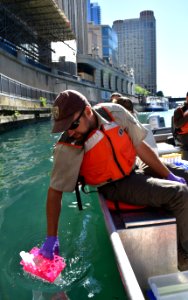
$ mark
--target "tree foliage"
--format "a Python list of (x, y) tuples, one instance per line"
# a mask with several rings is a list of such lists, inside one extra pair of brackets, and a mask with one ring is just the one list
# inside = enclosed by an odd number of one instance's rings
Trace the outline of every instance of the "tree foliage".
[(138, 95), (146, 96), (150, 94), (150, 92), (138, 85), (135, 85), (135, 93)]
[(155, 94), (159, 97), (164, 97), (164, 95), (162, 91), (159, 91)]

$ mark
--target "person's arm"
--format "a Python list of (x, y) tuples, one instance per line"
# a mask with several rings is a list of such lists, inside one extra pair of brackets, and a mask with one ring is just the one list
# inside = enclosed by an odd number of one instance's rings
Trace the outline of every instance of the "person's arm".
[(147, 164), (148, 166), (152, 168), (152, 170), (156, 172), (161, 178), (167, 178), (170, 172), (168, 168), (164, 165), (156, 154), (153, 150), (146, 142), (142, 141), (136, 148), (135, 146), (137, 154), (143, 162)]
[(61, 142), (57, 143), (54, 149), (53, 156), (53, 167), (51, 175), (50, 184), (48, 191), (46, 205), (47, 231), (46, 238), (40, 250), (40, 254), (48, 258), (53, 259), (54, 255), (59, 253), (58, 227), (60, 213), (61, 211), (61, 203), (63, 192), (72, 192), (74, 191), (83, 157), (84, 153), (82, 147), (75, 148), (72, 146), (65, 146), (66, 143), (63, 142), (67, 140), (67, 138), (64, 134), (61, 137)]
[(55, 190), (50, 187), (48, 190), (48, 193), (46, 207), (47, 225), (47, 235), (50, 236), (57, 236), (58, 234), (58, 227), (59, 217), (61, 210), (61, 204), (62, 196), (62, 192), (60, 191)]
[(47, 227), (47, 234), (46, 239), (39, 251), (43, 256), (47, 258), (52, 259), (54, 258), (54, 254), (59, 254), (59, 247), (58, 232), (58, 228), (59, 218), (61, 210), (61, 206), (62, 192), (55, 190), (50, 187), (49, 186), (46, 207)]
[(167, 168), (165, 164), (162, 163), (162, 162), (153, 150), (146, 142), (142, 141), (137, 147), (135, 147), (136, 150), (138, 155), (142, 161), (152, 168), (155, 173), (159, 175), (159, 177), (169, 180), (174, 181), (181, 183), (186, 184), (186, 180), (183, 178), (175, 175)]

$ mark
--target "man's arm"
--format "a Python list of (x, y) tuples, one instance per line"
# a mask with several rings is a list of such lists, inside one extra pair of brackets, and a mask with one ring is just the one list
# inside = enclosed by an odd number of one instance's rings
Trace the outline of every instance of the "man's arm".
[(156, 154), (153, 150), (147, 143), (143, 141), (136, 147), (137, 154), (143, 162), (147, 164), (148, 166), (152, 168), (152, 170), (156, 172), (161, 178), (167, 178), (170, 173), (169, 169), (164, 165)]
[(59, 217), (61, 210), (61, 206), (62, 192), (60, 191), (55, 190), (50, 187), (48, 190), (48, 193), (46, 206), (47, 224), (47, 235), (50, 236), (57, 236), (58, 232), (58, 227)]
[(52, 259), (54, 258), (54, 254), (59, 254), (59, 249), (58, 230), (58, 226), (59, 218), (61, 210), (61, 206), (62, 192), (60, 192), (49, 187), (48, 192), (46, 207), (47, 223), (47, 236), (45, 241), (39, 251), (43, 256), (47, 258)]
[(146, 142), (142, 141), (136, 148), (135, 146), (138, 155), (142, 161), (148, 165), (150, 167), (151, 167), (154, 172), (159, 175), (159, 177), (169, 180), (174, 181), (181, 183), (186, 184), (186, 180), (183, 178), (175, 175), (164, 165), (156, 154)]

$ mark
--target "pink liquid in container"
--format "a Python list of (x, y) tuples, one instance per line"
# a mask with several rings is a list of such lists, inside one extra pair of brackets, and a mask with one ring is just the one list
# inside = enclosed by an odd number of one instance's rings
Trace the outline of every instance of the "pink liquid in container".
[(39, 248), (35, 247), (28, 253), (23, 251), (20, 252), (20, 256), (22, 257), (20, 264), (23, 265), (23, 270), (37, 277), (45, 280), (52, 283), (58, 276), (65, 267), (66, 266), (65, 262), (63, 258), (57, 255), (54, 255), (54, 259), (52, 260), (45, 258), (40, 254), (39, 253)]

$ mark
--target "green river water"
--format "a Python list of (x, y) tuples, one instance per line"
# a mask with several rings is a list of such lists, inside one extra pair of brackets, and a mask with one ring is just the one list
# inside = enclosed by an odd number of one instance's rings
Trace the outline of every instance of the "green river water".
[(71, 193), (64, 194), (62, 211), (59, 225), (60, 253), (65, 259), (67, 266), (62, 273), (62, 278), (55, 284), (45, 283), (24, 273), (20, 264), (20, 250), (28, 251), (35, 246), (40, 247), (45, 237), (46, 231), (45, 202), (52, 164), (53, 145), (59, 136), (50, 134), (51, 126), (51, 121), (37, 124), (5, 133), (0, 136), (0, 250), (0, 300), (58, 300), (62, 299), (77, 300), (93, 299), (98, 300), (127, 300), (117, 267), (98, 201), (95, 193), (88, 195), (82, 194), (84, 210), (80, 212), (77, 208), (75, 194)]

